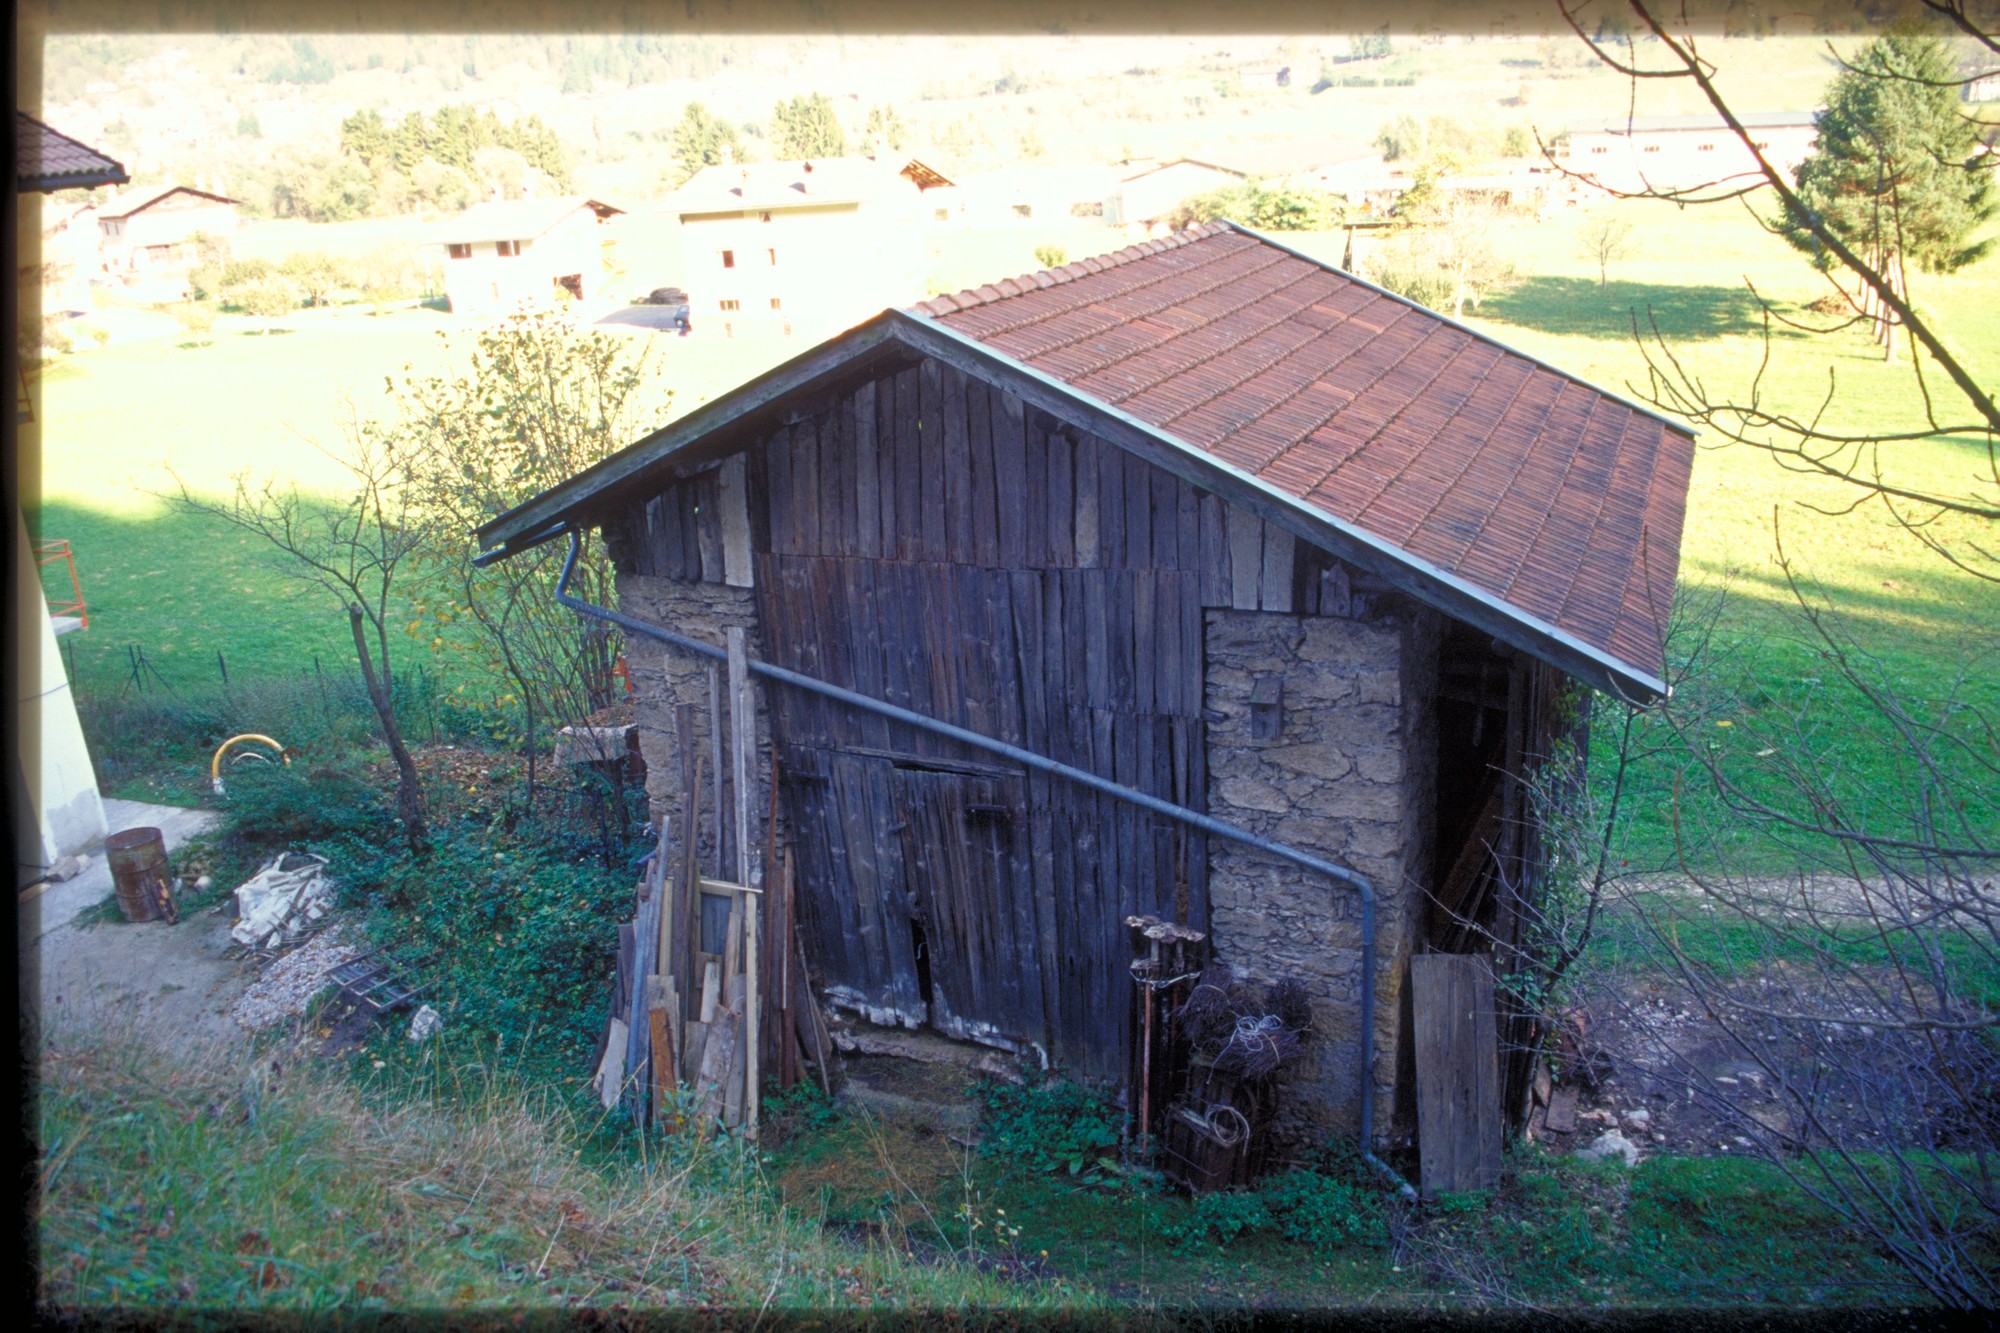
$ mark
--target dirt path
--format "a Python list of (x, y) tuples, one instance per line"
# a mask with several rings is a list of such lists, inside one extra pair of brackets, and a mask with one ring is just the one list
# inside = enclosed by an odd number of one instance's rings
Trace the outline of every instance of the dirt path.
[[(253, 967), (223, 957), (232, 942), (229, 900), (170, 925), (161, 922), (78, 925), (78, 917), (113, 895), (112, 875), (101, 850), (78, 877), (25, 893), (19, 907), (21, 984), (24, 1012), (46, 1032), (77, 1024), (138, 1031), (177, 1045), (241, 1039), (245, 1031), (228, 1017), (229, 1009), (258, 977)], [(162, 828), (170, 863), (187, 839), (207, 828), (215, 816), (207, 812), (118, 800), (104, 801), (112, 831), (148, 826)]]

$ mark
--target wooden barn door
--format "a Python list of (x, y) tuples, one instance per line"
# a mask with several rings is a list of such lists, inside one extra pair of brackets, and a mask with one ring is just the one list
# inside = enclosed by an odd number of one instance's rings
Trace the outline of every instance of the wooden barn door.
[(933, 1026), (945, 1035), (1019, 1049), (1048, 1040), (1040, 971), (1036, 889), (1029, 861), (1024, 782), (1020, 778), (898, 767), (895, 771), (895, 802), (919, 980)]
[(835, 1002), (866, 1013), (872, 1021), (917, 1026), (928, 1020), (910, 927), (912, 913), (902, 861), (902, 842), (895, 834), (895, 770), (887, 760), (791, 744), (782, 751), (783, 788), (794, 838), (800, 914), (813, 960)]

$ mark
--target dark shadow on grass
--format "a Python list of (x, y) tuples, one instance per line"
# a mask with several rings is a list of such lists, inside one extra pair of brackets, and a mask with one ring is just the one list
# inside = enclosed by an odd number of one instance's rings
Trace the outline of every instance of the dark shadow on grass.
[(1541, 276), (1522, 279), (1482, 301), (1477, 314), (1485, 320), (1535, 329), (1541, 332), (1618, 341), (1631, 339), (1635, 311), (1641, 328), (1650, 330), (1652, 319), (1670, 340), (1687, 341), (1756, 333), (1761, 327), (1761, 309), (1746, 288), (1611, 281), (1603, 290), (1591, 279)]

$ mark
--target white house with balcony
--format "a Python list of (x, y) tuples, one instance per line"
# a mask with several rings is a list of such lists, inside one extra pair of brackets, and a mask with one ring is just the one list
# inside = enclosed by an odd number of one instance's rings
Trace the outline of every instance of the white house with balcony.
[(674, 194), (664, 210), (679, 221), (684, 276), (693, 330), (699, 336), (799, 335), (820, 339), (884, 309), (924, 299), (925, 234), (933, 219), (932, 191), (948, 190), (952, 182), (913, 158), (884, 156), (750, 163), (725, 162), (703, 168)]
[(565, 299), (593, 300), (607, 294), (607, 284), (621, 272), (615, 254), (615, 235), (609, 223), (624, 210), (585, 196), (492, 200), (436, 225), (431, 240), (443, 248), (446, 293), (453, 313), (486, 316), (509, 314), (524, 307), (542, 308)]
[[(1616, 118), (1570, 124), (1555, 149), (1556, 163), (1585, 181), (1620, 193), (1663, 192), (1721, 193), (1758, 186), (1762, 178), (1751, 151), (1717, 115), (1677, 115)], [(1812, 151), (1817, 137), (1814, 111), (1743, 114), (1739, 118), (1758, 152), (1788, 178)]]

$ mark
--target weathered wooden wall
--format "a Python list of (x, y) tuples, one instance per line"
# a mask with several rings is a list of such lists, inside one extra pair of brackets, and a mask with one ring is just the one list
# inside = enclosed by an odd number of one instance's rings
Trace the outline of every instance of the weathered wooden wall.
[[(1028, 748), (1186, 806), (1205, 810), (1210, 786), (1204, 701), (1206, 612), (1215, 609), (1361, 617), (1388, 594), (1281, 530), (950, 367), (927, 360), (816, 398), (730, 460), (683, 479), (606, 525), (613, 552), (628, 576), (752, 587), (763, 647), (772, 661)], [(800, 910), (811, 954), (838, 1000), (881, 1021), (928, 1022), (952, 1034), (1043, 1051), (1085, 1074), (1123, 1079), (1131, 1052), (1128, 914), (1155, 913), (1209, 929), (1207, 842), (1169, 820), (794, 690), (767, 696), (802, 887)]]

